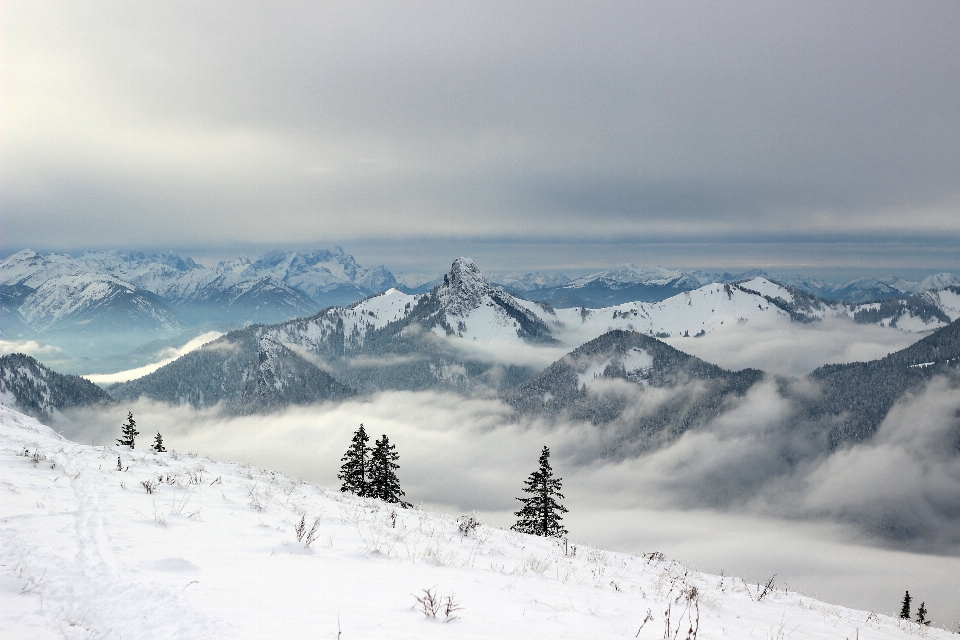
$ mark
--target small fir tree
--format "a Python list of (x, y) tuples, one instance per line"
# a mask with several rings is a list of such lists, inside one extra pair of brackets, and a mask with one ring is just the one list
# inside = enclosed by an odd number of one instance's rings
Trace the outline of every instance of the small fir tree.
[(131, 412), (128, 411), (128, 415), (127, 422), (122, 425), (122, 434), (121, 438), (117, 440), (117, 444), (121, 446), (128, 446), (132, 449), (134, 449), (135, 443), (135, 437), (140, 434), (136, 429), (136, 423)]
[(396, 462), (400, 456), (395, 450), (395, 446), (390, 444), (387, 435), (383, 434), (381, 439), (376, 441), (371, 457), (369, 468), (368, 496), (381, 499), (389, 503), (399, 504), (404, 509), (411, 505), (401, 499), (406, 494), (401, 490), (399, 480), (395, 471), (400, 467)]
[(926, 615), (927, 615), (927, 611), (925, 607), (925, 602), (921, 602), (921, 604), (917, 610), (916, 617), (916, 622), (922, 625), (927, 624)]
[(369, 438), (362, 423), (359, 428), (354, 434), (350, 446), (345, 454), (341, 459), (342, 463), (340, 472), (337, 477), (341, 482), (341, 492), (351, 492), (358, 496), (364, 497), (368, 496), (368, 487), (369, 461), (370, 449), (367, 445)]
[(569, 511), (556, 501), (565, 497), (560, 493), (562, 486), (562, 479), (553, 477), (553, 472), (549, 460), (550, 452), (548, 447), (544, 445), (539, 461), (539, 469), (530, 474), (523, 489), (531, 497), (517, 499), (523, 503), (521, 510), (514, 513), (519, 519), (512, 529), (519, 532), (543, 536), (561, 537), (569, 532), (562, 525), (562, 514)]
[(152, 448), (154, 452), (158, 453), (162, 452), (166, 452), (163, 442), (161, 434), (157, 432)]
[(908, 620), (910, 619), (910, 610), (912, 598), (907, 590), (903, 599), (900, 615), (900, 618)]

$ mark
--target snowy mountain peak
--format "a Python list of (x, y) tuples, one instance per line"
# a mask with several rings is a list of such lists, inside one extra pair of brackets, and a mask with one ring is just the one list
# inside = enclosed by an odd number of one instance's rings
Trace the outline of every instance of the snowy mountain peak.
[(480, 306), (483, 297), (492, 291), (492, 287), (471, 259), (462, 257), (454, 260), (450, 272), (444, 276), (444, 284), (439, 288), (438, 293), (441, 302), (448, 313), (461, 316)]
[(551, 276), (538, 272), (533, 272), (522, 274), (509, 274), (502, 277), (497, 281), (499, 285), (522, 291), (528, 291), (560, 286), (570, 282), (570, 278), (563, 274), (559, 274)]
[(570, 288), (580, 288), (595, 283), (601, 283), (613, 289), (623, 288), (638, 284), (659, 285), (668, 285), (684, 279), (684, 272), (667, 269), (658, 265), (647, 268), (640, 268), (633, 264), (628, 264), (617, 268), (584, 276), (570, 282)]

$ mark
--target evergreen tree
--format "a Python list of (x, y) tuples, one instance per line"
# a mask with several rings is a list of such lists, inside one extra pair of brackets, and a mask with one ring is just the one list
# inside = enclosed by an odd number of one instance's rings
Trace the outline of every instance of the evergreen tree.
[(926, 617), (927, 611), (925, 607), (925, 602), (921, 602), (921, 604), (917, 610), (916, 617), (916, 622), (919, 624), (926, 624), (927, 622)]
[(512, 529), (519, 532), (543, 536), (561, 537), (569, 532), (561, 526), (562, 514), (569, 511), (555, 500), (565, 498), (560, 492), (562, 479), (553, 477), (553, 471), (549, 462), (550, 450), (544, 445), (539, 461), (539, 469), (530, 474), (522, 491), (532, 495), (527, 498), (516, 498), (525, 505), (515, 514), (519, 519)]
[(341, 482), (341, 492), (349, 491), (358, 496), (364, 497), (368, 496), (368, 484), (369, 466), (368, 457), (370, 453), (370, 449), (367, 445), (369, 438), (365, 431), (364, 425), (362, 423), (359, 428), (354, 434), (350, 446), (345, 454), (341, 459), (342, 463), (340, 472), (337, 477)]
[(900, 615), (900, 618), (908, 620), (910, 619), (910, 609), (912, 598), (907, 590), (903, 599), (902, 604)]
[(121, 446), (128, 446), (134, 450), (135, 438), (139, 433), (136, 429), (136, 423), (131, 412), (128, 411), (128, 417), (126, 423), (122, 425), (122, 434), (121, 438), (117, 440), (117, 444)]
[(166, 452), (163, 442), (161, 434), (157, 432), (154, 443), (152, 447), (153, 451), (157, 453)]
[(368, 496), (381, 499), (389, 503), (397, 503), (404, 509), (412, 505), (400, 499), (406, 494), (401, 490), (396, 471), (400, 466), (396, 463), (399, 456), (395, 450), (395, 446), (390, 444), (387, 435), (383, 434), (381, 439), (376, 441), (371, 457), (369, 468)]

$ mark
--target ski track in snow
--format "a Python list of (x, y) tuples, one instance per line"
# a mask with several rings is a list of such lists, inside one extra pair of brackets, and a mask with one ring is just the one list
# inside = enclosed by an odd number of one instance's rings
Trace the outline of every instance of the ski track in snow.
[[(614, 553), (482, 526), (463, 536), (453, 518), (416, 509), (401, 510), (374, 500), (360, 499), (242, 464), (216, 462), (196, 456), (81, 445), (69, 442), (30, 418), (0, 406), (0, 636), (7, 638), (187, 638), (605, 638), (616, 637), (663, 638), (669, 615), (672, 637), (685, 638), (700, 616), (697, 638), (868, 638), (955, 637), (947, 631), (827, 604), (779, 587), (760, 598), (761, 586), (695, 572), (669, 559)], [(456, 620), (430, 619), (413, 606), (426, 588), (461, 605)], [(309, 548), (296, 541), (294, 529), (301, 516), (319, 523), (315, 543)], [(157, 482), (152, 495), (140, 483)]]

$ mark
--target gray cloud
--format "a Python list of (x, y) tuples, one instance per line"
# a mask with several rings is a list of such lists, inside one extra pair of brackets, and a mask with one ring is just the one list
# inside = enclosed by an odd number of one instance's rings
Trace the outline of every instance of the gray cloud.
[(679, 238), (861, 234), (958, 237), (960, 93), (955, 77), (960, 10), (955, 3), (778, 3), (774, 5), (677, 3), (516, 5), (511, 3), (401, 4), (290, 3), (264, 10), (258, 3), (97, 4), (15, 3), (6, 8), (4, 24), (4, 243), (42, 247), (255, 244), (386, 238)]

